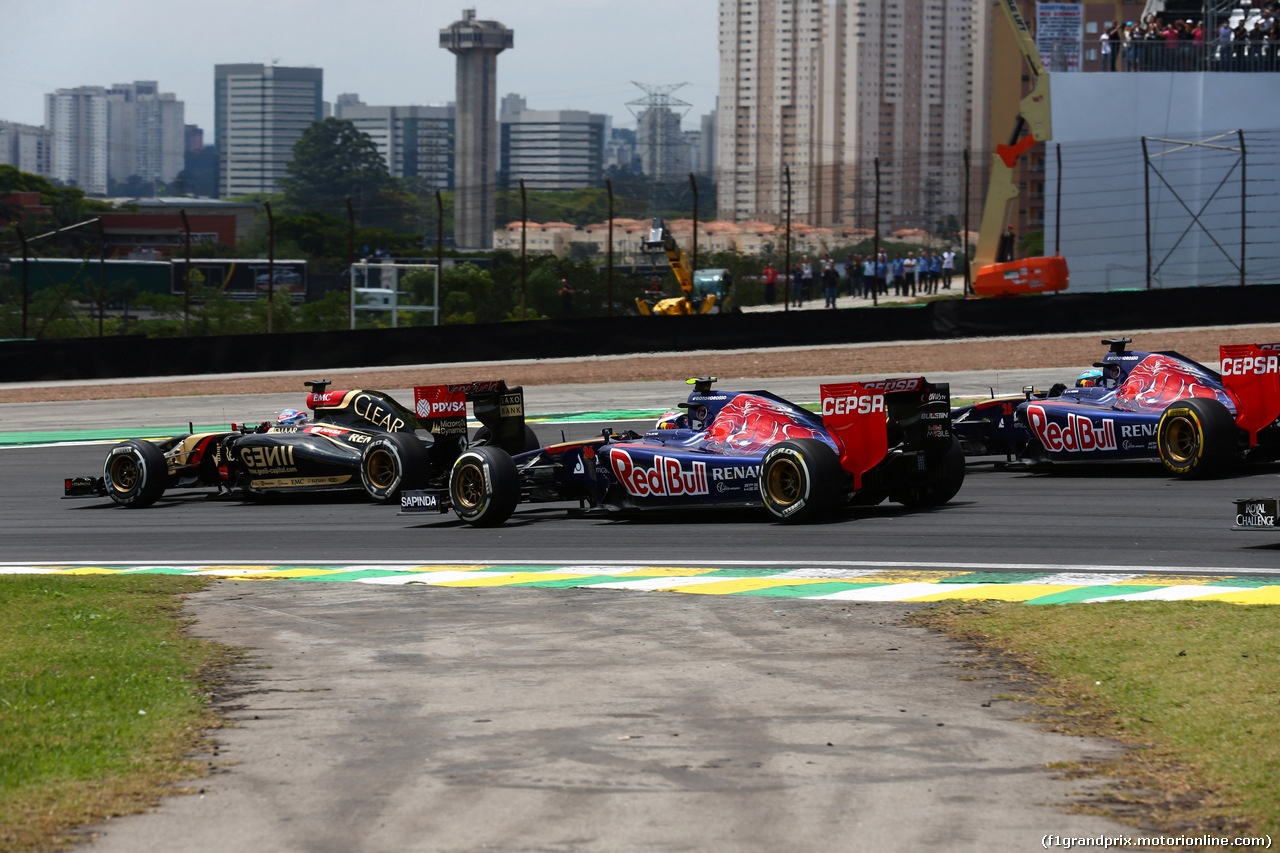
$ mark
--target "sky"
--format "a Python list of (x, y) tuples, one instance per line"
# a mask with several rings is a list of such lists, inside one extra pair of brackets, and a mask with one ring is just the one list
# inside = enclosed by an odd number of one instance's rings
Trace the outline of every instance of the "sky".
[(514, 31), (514, 47), (498, 56), (498, 99), (511, 92), (524, 96), (529, 109), (581, 110), (612, 115), (614, 128), (636, 126), (627, 103), (647, 96), (633, 81), (662, 88), (684, 83), (670, 95), (690, 104), (683, 128), (697, 129), (697, 117), (714, 110), (718, 75), (717, 0), (295, 0), (219, 0), (215, 3), (169, 0), (0, 0), (0, 17), (6, 37), (0, 41), (0, 120), (43, 126), (44, 96), (60, 88), (154, 80), (185, 103), (185, 122), (203, 127), (207, 144), (212, 143), (214, 68), (215, 64), (256, 63), (323, 68), (323, 98), (331, 104), (341, 93), (357, 93), (366, 105), (433, 105), (455, 100), (455, 56), (439, 46), (439, 30), (462, 18), (463, 8), (475, 8), (477, 19), (496, 20)]

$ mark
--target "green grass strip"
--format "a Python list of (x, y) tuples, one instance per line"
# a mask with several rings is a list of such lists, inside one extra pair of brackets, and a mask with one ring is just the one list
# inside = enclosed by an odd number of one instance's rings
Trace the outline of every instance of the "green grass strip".
[(222, 649), (184, 636), (180, 596), (204, 587), (204, 579), (162, 576), (0, 576), (0, 784), (0, 848), (10, 852), (46, 849), (69, 829), (110, 815), (143, 810), (166, 784), (203, 775), (203, 767), (188, 757), (214, 718), (192, 677), (223, 656)]
[(1139, 748), (1115, 761), (1093, 765), (1100, 777), (1122, 779), (1119, 800), (1139, 807), (1136, 817), (1186, 836), (1280, 836), (1280, 668), (1280, 608), (1191, 601), (1153, 602), (1108, 602), (1084, 608), (1023, 607), (1015, 603), (989, 602), (939, 605), (912, 618), (962, 639), (1016, 657), (1053, 681), (1036, 699), (1056, 721), (1054, 729), (1118, 738)]
[[(0, 433), (0, 447), (56, 443), (102, 441), (121, 441), (136, 438), (164, 438), (188, 434), (187, 425), (173, 427), (149, 428), (142, 427), (95, 430), (70, 430)], [(195, 427), (195, 433), (216, 432), (228, 432), (231, 428), (227, 425), (204, 425)]]

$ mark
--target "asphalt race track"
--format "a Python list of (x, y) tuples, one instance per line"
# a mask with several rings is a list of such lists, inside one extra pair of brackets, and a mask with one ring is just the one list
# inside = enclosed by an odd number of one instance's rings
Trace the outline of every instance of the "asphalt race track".
[[(224, 709), (238, 725), (222, 731), (199, 794), (169, 798), (157, 812), (100, 826), (89, 851), (253, 849), (325, 851), (800, 851), (1033, 849), (1046, 836), (1135, 836), (1141, 831), (1100, 817), (1064, 813), (1058, 807), (1088, 799), (1097, 783), (1057, 778), (1045, 765), (1111, 753), (1110, 744), (1044, 733), (1023, 722), (1008, 681), (964, 649), (900, 622), (911, 606), (611, 589), (483, 588), (225, 579), (191, 600), (195, 634), (253, 650), (253, 665), (241, 672)], [(99, 473), (106, 444), (0, 448), (0, 573), (15, 566), (346, 565), (513, 565), (849, 567), (899, 572), (1082, 573), (1204, 582), (1220, 575), (1280, 575), (1280, 536), (1229, 531), (1232, 499), (1280, 492), (1279, 465), (1206, 482), (1171, 481), (1157, 465), (1078, 469), (1040, 475), (972, 463), (959, 497), (948, 506), (924, 512), (886, 504), (813, 526), (780, 526), (755, 513), (691, 513), (624, 520), (570, 517), (563, 505), (525, 506), (497, 531), (468, 528), (450, 516), (405, 517), (354, 495), (249, 502), (174, 495), (145, 510), (123, 510), (103, 499), (62, 500), (63, 476)], [(129, 411), (63, 406), (0, 407), (0, 431), (130, 422)], [(544, 441), (594, 433), (603, 422), (538, 423)], [(255, 410), (280, 408), (274, 399), (235, 404)]]
[[(92, 445), (0, 449), (5, 487), (0, 495), (3, 562), (120, 562), (146, 564), (167, 561), (218, 563), (452, 562), (593, 561), (685, 565), (707, 561), (828, 562), (855, 561), (924, 569), (982, 563), (987, 571), (1025, 571), (1025, 564), (1050, 564), (1088, 570), (1201, 573), (1280, 570), (1280, 536), (1230, 531), (1231, 500), (1280, 492), (1280, 468), (1268, 465), (1227, 479), (1185, 482), (1168, 479), (1158, 465), (1069, 469), (1047, 475), (997, 469), (992, 464), (971, 464), (961, 494), (948, 506), (922, 512), (893, 504), (852, 511), (832, 522), (811, 527), (771, 524), (761, 513), (705, 511), (622, 520), (570, 517), (565, 504), (523, 505), (506, 525), (496, 530), (473, 529), (446, 515), (399, 516), (396, 508), (368, 503), (354, 492), (287, 500), (209, 500), (202, 492), (178, 493), (145, 510), (122, 510), (104, 499), (61, 499), (62, 477), (99, 472), (106, 447)], [(594, 431), (590, 425), (571, 425), (568, 435)]]

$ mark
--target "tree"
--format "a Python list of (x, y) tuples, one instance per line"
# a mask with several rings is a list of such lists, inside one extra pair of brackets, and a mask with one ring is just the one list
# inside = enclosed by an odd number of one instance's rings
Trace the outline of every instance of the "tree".
[(473, 264), (464, 263), (445, 270), (441, 279), (442, 324), (484, 323), (501, 321), (506, 315), (506, 306), (493, 298), (494, 282), (489, 272)]
[(347, 216), (346, 199), (350, 198), (359, 218), (363, 221), (368, 219), (391, 199), (395, 199), (395, 183), (372, 138), (347, 120), (329, 118), (312, 124), (294, 145), (292, 161), (286, 169), (289, 176), (281, 180), (287, 205), (297, 211), (316, 211), (343, 218)]
[(1044, 230), (1034, 230), (1029, 232), (1021, 238), (1018, 244), (1018, 248), (1024, 257), (1040, 257), (1044, 255)]

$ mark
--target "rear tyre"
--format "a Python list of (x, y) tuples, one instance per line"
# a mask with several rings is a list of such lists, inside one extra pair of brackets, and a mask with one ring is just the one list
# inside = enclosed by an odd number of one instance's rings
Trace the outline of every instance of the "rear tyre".
[(801, 523), (817, 521), (829, 516), (840, 504), (844, 473), (836, 453), (823, 442), (816, 439), (797, 439), (780, 443), (769, 449), (761, 463), (759, 478), (759, 490), (765, 507), (777, 520), (787, 523)]
[(946, 503), (958, 493), (963, 483), (965, 475), (965, 457), (958, 438), (953, 433), (950, 446), (939, 459), (931, 460), (926, 482), (912, 487), (897, 498), (905, 506), (916, 508), (938, 506)]
[(152, 443), (140, 440), (129, 440), (114, 447), (106, 459), (104, 465), (104, 481), (107, 493), (115, 503), (128, 508), (143, 508), (151, 505), (162, 496), (167, 486), (168, 470), (164, 454)]
[(454, 464), (449, 481), (450, 500), (456, 515), (469, 525), (480, 527), (493, 527), (501, 525), (512, 515), (520, 499), (519, 475), (511, 456), (500, 448), (489, 446), (477, 446), (464, 451)]
[[(542, 446), (533, 429), (526, 424), (524, 428), (523, 445), (513, 455), (538, 449)], [(487, 427), (483, 426), (478, 428), (472, 440), (472, 444), (493, 446), (493, 432)]]
[(1162, 415), (1157, 428), (1157, 442), (1161, 460), (1166, 470), (1175, 477), (1190, 479), (1210, 477), (1222, 473), (1233, 457), (1236, 431), (1234, 418), (1228, 409), (1217, 400), (1205, 398), (1189, 398), (1171, 405)]
[(363, 450), (360, 462), (360, 475), (362, 484), (367, 494), (375, 501), (388, 502), (397, 500), (401, 492), (407, 489), (421, 488), (426, 483), (428, 453), (421, 440), (415, 436), (403, 433), (389, 433), (374, 438)]

